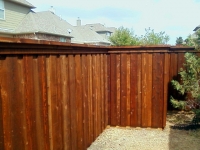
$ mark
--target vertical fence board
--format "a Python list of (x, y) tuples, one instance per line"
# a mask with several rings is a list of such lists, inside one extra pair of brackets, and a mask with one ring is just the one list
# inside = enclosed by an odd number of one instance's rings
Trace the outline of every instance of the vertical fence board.
[(130, 108), (131, 106), (130, 111), (130, 126), (136, 127), (138, 124), (137, 125), (138, 115), (138, 96), (137, 85), (138, 87), (137, 83), (138, 79), (137, 74), (137, 62), (138, 64), (137, 54), (131, 54), (130, 63), (130, 91), (131, 89), (130, 94)]
[(35, 130), (36, 134), (36, 141), (35, 145), (37, 145), (37, 149), (44, 149), (44, 145), (43, 145), (44, 143), (42, 129), (42, 124), (43, 118), (41, 114), (42, 110), (43, 106), (42, 108), (41, 99), (42, 101), (41, 96), (42, 92), (40, 91), (42, 90), (40, 85), (40, 81), (41, 77), (39, 74), (41, 73), (41, 68), (39, 71), (40, 66), (39, 63), (39, 59), (41, 59), (41, 56), (34, 58), (33, 61), (33, 70), (34, 74), (33, 79), (34, 85), (33, 90), (34, 88), (34, 98), (35, 114), (35, 120), (36, 132)]
[(111, 90), (110, 105), (111, 124), (109, 125), (113, 126), (117, 125), (117, 104), (116, 99), (117, 101), (116, 95), (117, 97), (116, 91), (117, 87), (116, 76), (116, 54), (112, 54), (110, 55), (111, 65), (110, 63), (111, 67), (111, 77), (112, 77), (110, 81)]
[(81, 62), (80, 55), (76, 55), (75, 58), (75, 69), (76, 67), (75, 72), (76, 84), (75, 89), (76, 87), (75, 93), (76, 97), (75, 95), (76, 103), (76, 108), (77, 118), (76, 116), (77, 122), (77, 130), (76, 128), (77, 136), (77, 149), (83, 149), (83, 119), (82, 114), (83, 110), (82, 107), (83, 109), (82, 98), (82, 93), (81, 86), (82, 88), (81, 75)]
[(69, 98), (69, 82), (68, 80), (69, 76), (68, 57), (64, 56), (66, 55), (61, 55), (63, 56), (60, 56), (61, 60), (61, 71), (62, 91), (62, 103), (63, 107), (62, 108), (63, 124), (63, 149), (66, 150), (70, 150), (71, 148), (71, 140), (70, 123), (70, 115)]
[[(147, 126), (150, 127), (151, 127), (152, 121), (151, 123), (152, 113), (152, 53), (148, 53), (147, 55), (148, 59), (147, 66), (148, 73), (147, 74), (147, 121), (148, 119), (147, 123)], [(160, 83), (161, 85), (163, 84), (161, 83)]]
[(89, 141), (89, 108), (88, 91), (88, 85), (87, 87), (88, 81), (88, 70), (87, 61), (87, 57), (86, 55), (82, 55), (82, 62), (81, 60), (82, 68), (82, 85), (83, 93), (82, 91), (83, 105), (83, 114), (84, 126), (83, 124), (84, 131), (83, 135), (84, 149), (86, 149), (89, 145), (90, 144)]
[(7, 150), (8, 150), (12, 149), (11, 132), (11, 122), (8, 120), (11, 120), (11, 103), (10, 105), (11, 97), (10, 99), (11, 95), (10, 88), (12, 88), (10, 83), (12, 74), (11, 63), (12, 57), (6, 57), (1, 66), (2, 73), (1, 86), (1, 91), (2, 105), (3, 123), (4, 141), (4, 148)]
[(41, 59), (39, 59), (40, 68), (39, 66), (40, 79), (41, 93), (42, 104), (41, 106), (42, 108), (42, 113), (41, 111), (42, 117), (42, 124), (43, 140), (44, 148), (42, 149), (48, 150), (49, 148), (49, 134), (48, 130), (49, 132), (48, 116), (48, 109), (47, 92), (47, 80), (46, 75), (47, 77), (46, 70), (46, 56), (42, 56)]
[(70, 85), (69, 90), (70, 107), (70, 112), (71, 128), (71, 134), (72, 150), (76, 150), (77, 148), (77, 132), (76, 134), (77, 125), (76, 123), (77, 113), (75, 94), (75, 63), (74, 56), (72, 55), (67, 56), (69, 57), (69, 87)]
[(103, 132), (103, 131), (105, 128), (105, 105), (104, 107), (105, 103), (105, 74), (104, 67), (105, 63), (104, 56), (102, 53), (100, 56), (101, 60), (100, 58), (100, 66), (101, 64), (100, 70), (101, 82), (100, 80), (101, 84), (100, 82), (101, 93), (100, 97), (101, 97), (100, 101), (101, 105), (101, 113), (100, 111), (101, 115), (101, 121), (100, 119), (101, 125), (101, 132), (99, 133)]
[(97, 82), (96, 91), (96, 101), (97, 99), (96, 104), (97, 107), (96, 108), (97, 113), (96, 111), (97, 120), (97, 124), (96, 129), (97, 127), (97, 132), (96, 139), (101, 132), (101, 125), (100, 127), (101, 123), (101, 115), (100, 111), (101, 113), (100, 104), (101, 100), (100, 93), (101, 95), (100, 82), (100, 56), (98, 53), (96, 56), (96, 68), (95, 66), (96, 72), (96, 84)]
[(163, 86), (164, 81), (163, 77), (164, 67), (164, 54), (160, 54), (156, 53), (153, 58), (153, 83), (154, 87), (153, 94), (153, 107), (154, 105), (152, 112), (153, 113), (152, 120), (152, 127), (162, 127), (162, 121), (163, 113), (159, 112), (163, 110), (164, 93), (163, 90), (164, 87)]
[(92, 94), (93, 96), (92, 83), (93, 85), (92, 76), (93, 76), (92, 73), (92, 57), (91, 55), (87, 55), (87, 59), (88, 73), (88, 95), (89, 111), (89, 143), (91, 143), (93, 141), (94, 137), (94, 132), (93, 127), (94, 129), (93, 121), (94, 123), (93, 119), (94, 121), (93, 114), (93, 99)]
[[(10, 85), (11, 89), (11, 111), (12, 109), (11, 116), (11, 122), (12, 126), (11, 130), (12, 134), (12, 144), (13, 148), (18, 149), (25, 149), (25, 142), (26, 138), (25, 136), (23, 127), (25, 126), (25, 110), (24, 106), (25, 108), (24, 100), (25, 102), (24, 93), (24, 86), (23, 69), (23, 65), (22, 61), (23, 57), (21, 56), (17, 57), (16, 55), (15, 58), (14, 56), (11, 63), (12, 67), (12, 74), (10, 82), (11, 80), (12, 85)], [(20, 139), (22, 140), (19, 140)]]
[(109, 77), (108, 79), (109, 75), (108, 69), (109, 67), (109, 62), (108, 64), (109, 60), (109, 55), (108, 57), (105, 53), (104, 56), (104, 64), (105, 62), (104, 68), (105, 72), (104, 76), (105, 80), (104, 93), (105, 91), (104, 96), (105, 104), (104, 106), (105, 110), (105, 114), (104, 118), (105, 116), (105, 121), (104, 128), (106, 128), (106, 127), (109, 123), (108, 119), (109, 117), (109, 111), (110, 109), (108, 108), (109, 100), (110, 100), (109, 97), (109, 84), (110, 86), (109, 81)]
[(46, 59), (46, 66), (47, 82), (47, 91), (48, 107), (48, 115), (49, 131), (49, 149), (52, 150), (53, 150), (53, 139), (52, 135), (53, 137), (52, 132), (52, 114), (51, 107), (52, 103), (51, 92), (51, 71), (52, 73), (51, 65), (52, 59), (51, 61), (51, 56), (48, 56)]
[(97, 64), (96, 55), (92, 55), (92, 92), (93, 90), (92, 95), (93, 111), (93, 119), (94, 123), (93, 121), (94, 129), (93, 127), (94, 131), (94, 135), (93, 140), (95, 140), (97, 136), (97, 85), (98, 87), (97, 82), (97, 73), (96, 66)]
[(120, 93), (121, 99), (121, 113), (120, 118), (121, 116), (121, 121), (120, 125), (122, 126), (126, 126), (127, 124), (127, 74), (126, 76), (127, 68), (127, 55), (125, 54), (121, 54), (121, 78), (120, 76), (121, 80), (121, 86), (120, 84), (121, 90), (121, 95)]
[(3, 149), (1, 150), (5, 149), (4, 144), (4, 137), (3, 122), (3, 98), (2, 94), (4, 93), (2, 89), (4, 88), (3, 82), (4, 80), (4, 75), (2, 75), (6, 72), (4, 71), (6, 70), (2, 69), (4, 67), (5, 57), (6, 56), (0, 56), (0, 149)]
[(165, 53), (164, 56), (164, 95), (163, 110), (163, 123), (162, 127), (163, 129), (166, 125), (167, 109), (168, 93), (168, 89), (169, 85), (168, 87), (169, 81), (169, 68), (170, 70), (169, 65), (170, 65), (169, 63), (170, 57), (168, 56), (171, 56), (167, 53)]
[(137, 108), (138, 114), (137, 126), (142, 126), (142, 55), (143, 54), (139, 53), (137, 59), (138, 59), (137, 70), (137, 79), (138, 77), (137, 84), (137, 89), (138, 87), (137, 91), (138, 91), (137, 93), (138, 99), (137, 103), (138, 102)]
[(127, 81), (126, 79), (127, 83), (126, 84), (127, 86), (127, 97), (126, 110), (126, 114), (127, 126), (130, 126), (130, 75), (131, 77), (130, 72), (130, 54), (128, 54), (127, 57), (127, 75), (126, 73), (127, 79), (126, 77)]
[(36, 109), (34, 101), (34, 85), (33, 74), (34, 76), (33, 69), (33, 57), (31, 56), (24, 56), (24, 62), (25, 70), (24, 68), (25, 82), (25, 96), (26, 110), (25, 108), (26, 119), (27, 137), (27, 142), (25, 143), (29, 143), (26, 145), (28, 146), (30, 150), (35, 149), (37, 149), (36, 134), (36, 120), (35, 115)]
[(146, 127), (148, 126), (147, 122), (148, 124), (147, 120), (148, 121), (148, 106), (147, 102), (148, 104), (147, 100), (148, 102), (147, 91), (148, 90), (147, 87), (148, 77), (147, 77), (149, 72), (148, 71), (148, 65), (147, 67), (148, 63), (147, 65), (148, 61), (148, 55), (145, 53), (143, 53), (142, 56), (142, 127)]
[(120, 95), (121, 97), (120, 92), (121, 91), (120, 84), (121, 80), (119, 79), (121, 78), (120, 71), (121, 58), (119, 54), (117, 54), (116, 57), (116, 90), (115, 88), (116, 92), (116, 112), (113, 112), (117, 115), (116, 118), (116, 122), (117, 120), (116, 125), (118, 125), (119, 127), (120, 123), (120, 116), (121, 118), (120, 111), (121, 108), (120, 105), (121, 107), (120, 102)]

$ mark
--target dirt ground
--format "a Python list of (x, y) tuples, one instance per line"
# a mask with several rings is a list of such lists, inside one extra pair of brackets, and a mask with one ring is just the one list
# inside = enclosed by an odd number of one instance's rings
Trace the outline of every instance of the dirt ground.
[(174, 111), (172, 111), (167, 113), (167, 124), (164, 130), (158, 129), (131, 128), (127, 128), (113, 127), (107, 128), (92, 144), (88, 149), (89, 150), (200, 150), (200, 129), (194, 130), (183, 130), (173, 129), (170, 127), (176, 124), (189, 124), (192, 119), (194, 115), (192, 112)]

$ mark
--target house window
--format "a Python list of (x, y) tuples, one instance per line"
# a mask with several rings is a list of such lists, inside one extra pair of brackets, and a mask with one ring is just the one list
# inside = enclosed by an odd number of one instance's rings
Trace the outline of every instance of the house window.
[(0, 0), (0, 19), (5, 19), (5, 15), (4, 2), (3, 0)]
[(106, 32), (107, 37), (110, 37), (111, 35), (111, 33), (110, 32)]
[(60, 42), (66, 42), (66, 38), (64, 37), (60, 37)]

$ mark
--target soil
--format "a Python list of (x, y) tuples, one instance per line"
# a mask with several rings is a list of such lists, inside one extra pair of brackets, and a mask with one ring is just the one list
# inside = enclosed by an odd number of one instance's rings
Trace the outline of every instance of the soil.
[(175, 125), (185, 124), (183, 125), (190, 124), (190, 123), (194, 115), (192, 112), (176, 111), (171, 111), (167, 113), (167, 124), (164, 130), (160, 129), (152, 129), (146, 128), (148, 129), (140, 128), (127, 128), (113, 127), (109, 127), (106, 129), (104, 131), (91, 145), (88, 149), (89, 150), (200, 150), (200, 127), (199, 129), (191, 130), (186, 130), (172, 129), (171, 127)]

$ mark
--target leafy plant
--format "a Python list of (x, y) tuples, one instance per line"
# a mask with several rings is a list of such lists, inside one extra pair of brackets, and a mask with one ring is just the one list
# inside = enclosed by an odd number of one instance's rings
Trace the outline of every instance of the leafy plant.
[(182, 37), (178, 37), (176, 40), (176, 45), (184, 44), (183, 43), (183, 38)]
[(164, 33), (166, 32), (163, 32), (155, 33), (153, 29), (147, 28), (149, 29), (145, 29), (145, 33), (146, 32), (144, 36), (139, 36), (135, 35), (133, 31), (127, 28), (121, 27), (117, 29), (117, 31), (108, 39), (111, 41), (112, 45), (119, 46), (137, 45), (152, 45), (167, 44), (167, 43), (169, 40), (169, 36)]
[(196, 118), (199, 118), (200, 110), (199, 112), (200, 102), (200, 62), (200, 58), (194, 54), (192, 53), (186, 53), (185, 56), (186, 62), (184, 65), (185, 69), (180, 68), (182, 69), (181, 70), (179, 73), (180, 77), (181, 77), (181, 81), (179, 82), (176, 80), (172, 80), (171, 82), (174, 88), (175, 89), (182, 95), (187, 95), (184, 100), (177, 100), (172, 97), (171, 98), (170, 100), (173, 106), (173, 107), (182, 109), (189, 108), (193, 110)]

